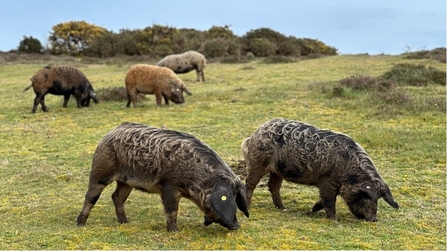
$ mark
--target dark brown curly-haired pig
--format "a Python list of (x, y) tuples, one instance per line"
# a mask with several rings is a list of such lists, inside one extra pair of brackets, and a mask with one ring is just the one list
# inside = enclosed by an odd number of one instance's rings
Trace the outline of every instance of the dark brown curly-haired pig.
[(248, 204), (250, 205), (253, 192), (261, 178), (267, 174), (270, 174), (268, 185), (275, 206), (280, 209), (285, 209), (280, 194), (280, 190), (283, 179), (295, 183), (309, 185), (318, 187), (320, 192), (320, 199), (309, 211), (314, 212), (324, 209), (328, 218), (337, 220), (335, 207), (337, 194), (342, 196), (351, 211), (357, 218), (369, 221), (377, 221), (377, 199), (382, 198), (394, 208), (398, 208), (398, 203), (395, 202), (388, 186), (379, 174), (376, 168), (364, 149), (347, 135), (327, 130), (323, 130), (307, 124), (287, 119), (272, 119), (262, 125), (248, 138), (243, 141), (241, 148), (247, 164), (247, 174), (246, 183)]
[(144, 64), (138, 64), (131, 67), (128, 71), (125, 77), (125, 86), (127, 91), (128, 101), (126, 106), (129, 107), (131, 102), (135, 108), (137, 105), (137, 93), (150, 94), (154, 94), (156, 98), (156, 104), (161, 107), (162, 97), (163, 97), (166, 105), (169, 105), (169, 100), (175, 103), (184, 103), (183, 91), (189, 95), (193, 95), (186, 87), (183, 82), (173, 71), (168, 68)]
[(48, 113), (48, 109), (44, 101), (45, 95), (48, 93), (56, 95), (64, 95), (64, 100), (63, 107), (66, 108), (71, 94), (76, 98), (77, 107), (85, 106), (89, 106), (91, 98), (98, 104), (98, 99), (94, 90), (90, 82), (84, 74), (79, 70), (75, 68), (67, 66), (47, 66), (35, 73), (31, 78), (31, 85), (24, 89), (25, 92), (32, 87), (36, 95), (31, 113), (35, 113), (39, 102), (43, 111)]
[(215, 222), (231, 230), (239, 229), (236, 213), (238, 207), (247, 217), (249, 216), (244, 185), (240, 179), (216, 153), (200, 140), (189, 134), (166, 129), (160, 129), (136, 123), (124, 123), (111, 131), (102, 139), (94, 153), (88, 188), (82, 210), (77, 219), (77, 225), (81, 227), (85, 224), (91, 210), (105, 187), (113, 181), (117, 181), (117, 187), (112, 196), (118, 220), (122, 224), (128, 222), (124, 208), (124, 204), (133, 188), (146, 192), (160, 194), (167, 219), (167, 231), (177, 231), (177, 215), (180, 197), (187, 198), (195, 203), (205, 214), (205, 226)]
[(164, 58), (157, 63), (157, 67), (158, 66), (166, 67), (172, 69), (176, 73), (180, 74), (189, 72), (195, 69), (197, 76), (197, 82), (205, 81), (204, 71), (206, 64), (206, 59), (204, 55), (196, 51), (191, 50), (180, 54), (175, 54), (169, 55)]

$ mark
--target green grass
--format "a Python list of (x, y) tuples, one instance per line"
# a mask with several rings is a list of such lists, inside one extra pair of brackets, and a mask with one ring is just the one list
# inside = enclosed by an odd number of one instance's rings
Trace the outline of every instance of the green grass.
[[(48, 64), (66, 64), (75, 66), (85, 73), (96, 89), (123, 86), (125, 73), (134, 61), (96, 61), (92, 64), (87, 64), (78, 59), (63, 60), (53, 57), (28, 61), (19, 60), (0, 66), (0, 140), (0, 216), (0, 249), (403, 249), (421, 249), (446, 250), (446, 120), (445, 107), (436, 107), (434, 100), (445, 99), (446, 86), (407, 87), (401, 85), (396, 89), (407, 93), (413, 98), (409, 104), (389, 103), (376, 99), (367, 93), (350, 93), (348, 97), (332, 97), (330, 93), (339, 80), (354, 75), (380, 76), (398, 63), (422, 64), (445, 70), (445, 64), (429, 59), (422, 60), (406, 59), (402, 56), (343, 55), (278, 64), (263, 64), (262, 60), (243, 64), (208, 64), (206, 70), (207, 82), (197, 84), (195, 73), (179, 75), (194, 95), (185, 97), (186, 104), (156, 107), (154, 95), (142, 101), (143, 108), (124, 108), (126, 102), (102, 102), (78, 110), (72, 97), (67, 108), (62, 108), (62, 97), (49, 95), (45, 99), (50, 112), (44, 114), (39, 108), (35, 114), (31, 114), (34, 95), (33, 91), (22, 92), (32, 75), (40, 68)], [(219, 225), (203, 226), (203, 214), (194, 204), (185, 199), (181, 200), (178, 222), (180, 232), (168, 234), (162, 206), (158, 195), (134, 191), (126, 203), (126, 210), (131, 222), (123, 225), (117, 223), (112, 201), (110, 197), (115, 185), (108, 186), (93, 209), (85, 227), (76, 228), (75, 220), (81, 208), (86, 191), (92, 155), (97, 144), (108, 131), (125, 121), (133, 121), (191, 133), (209, 145), (233, 168), (241, 158), (240, 143), (261, 124), (274, 117), (283, 117), (346, 133), (363, 146), (375, 163), (380, 173), (389, 185), (400, 208), (395, 210), (382, 200), (379, 201), (378, 222), (374, 223), (356, 220), (340, 197), (337, 203), (338, 222), (329, 221), (322, 212), (311, 215), (305, 214), (318, 198), (318, 192), (316, 188), (284, 182), (282, 192), (283, 199), (288, 211), (275, 210), (264, 179), (255, 191), (249, 220), (238, 212), (241, 229), (229, 231)]]

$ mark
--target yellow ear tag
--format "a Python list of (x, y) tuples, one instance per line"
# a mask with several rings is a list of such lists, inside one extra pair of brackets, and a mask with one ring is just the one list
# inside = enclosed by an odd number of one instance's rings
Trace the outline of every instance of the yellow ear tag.
[(227, 197), (226, 196), (222, 196), (221, 199), (222, 201), (226, 201), (227, 199)]

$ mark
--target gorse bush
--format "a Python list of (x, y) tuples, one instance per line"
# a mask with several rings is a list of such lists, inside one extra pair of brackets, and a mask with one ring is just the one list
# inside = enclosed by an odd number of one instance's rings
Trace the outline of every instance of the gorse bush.
[(332, 55), (336, 55), (337, 53), (337, 49), (326, 45), (322, 42), (314, 39), (303, 38), (305, 39), (298, 39), (297, 41), (298, 43), (301, 48), (301, 55), (305, 56), (306, 55), (315, 54)]
[(49, 36), (50, 48), (50, 53), (57, 55), (64, 54), (79, 55), (87, 48), (92, 44), (94, 39), (100, 37), (108, 31), (104, 28), (88, 23), (84, 21), (72, 21), (58, 24), (53, 26)]

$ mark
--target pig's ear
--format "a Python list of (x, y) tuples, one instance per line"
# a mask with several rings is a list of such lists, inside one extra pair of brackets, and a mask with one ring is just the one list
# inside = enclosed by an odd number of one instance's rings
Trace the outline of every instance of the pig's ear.
[(236, 203), (239, 209), (244, 213), (247, 218), (249, 217), (248, 205), (246, 197), (246, 190), (245, 185), (241, 183), (241, 185), (239, 191), (237, 192), (236, 199)]
[(219, 187), (218, 190), (215, 191), (211, 194), (210, 199), (210, 204), (212, 209), (228, 224), (232, 224), (234, 221), (236, 214), (236, 207), (235, 200), (231, 192), (227, 188), (223, 187)]
[(93, 90), (90, 90), (88, 93), (90, 98), (92, 98), (96, 104), (97, 103), (99, 102), (99, 101), (96, 94)]
[(399, 207), (398, 203), (394, 201), (394, 199), (388, 186), (386, 184), (385, 187), (382, 192), (382, 196), (386, 202), (394, 208), (398, 209)]
[(192, 93), (185, 87), (187, 86), (182, 85), (181, 89), (187, 93), (188, 95), (192, 95)]

